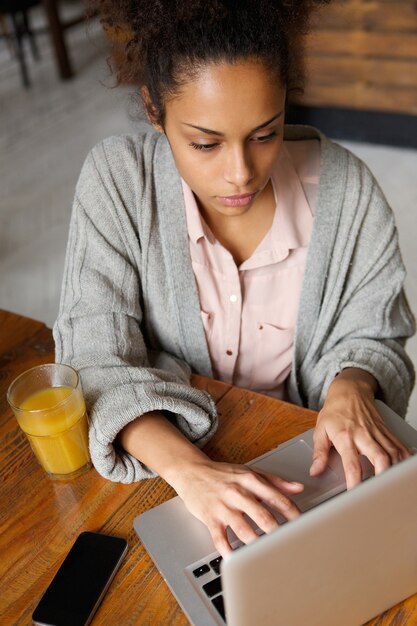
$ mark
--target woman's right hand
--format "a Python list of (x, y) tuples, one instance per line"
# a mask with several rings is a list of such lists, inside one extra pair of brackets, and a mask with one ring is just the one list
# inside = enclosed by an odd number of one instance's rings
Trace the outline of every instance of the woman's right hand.
[(255, 467), (212, 461), (205, 453), (189, 441), (184, 436), (164, 415), (156, 411), (143, 415), (129, 424), (119, 433), (118, 444), (130, 454), (151, 468), (169, 483), (182, 499), (190, 512), (207, 526), (217, 550), (224, 556), (232, 550), (226, 531), (228, 526), (244, 544), (252, 541), (258, 536), (244, 515), (251, 518), (262, 531), (268, 533), (277, 527), (278, 523), (265, 505), (275, 510), (289, 521), (301, 514), (289, 497), (302, 491), (304, 487), (299, 483), (289, 482)]
[(286, 481), (274, 475), (254, 467), (212, 461), (206, 457), (181, 468), (180, 472), (175, 471), (175, 476), (171, 476), (167, 479), (177, 492), (190, 512), (207, 526), (216, 548), (223, 557), (232, 550), (226, 531), (228, 526), (245, 545), (257, 538), (257, 534), (244, 515), (252, 519), (261, 530), (267, 533), (276, 528), (279, 524), (264, 503), (279, 513), (288, 520), (298, 517), (300, 511), (288, 496), (300, 493), (304, 487), (299, 483)]

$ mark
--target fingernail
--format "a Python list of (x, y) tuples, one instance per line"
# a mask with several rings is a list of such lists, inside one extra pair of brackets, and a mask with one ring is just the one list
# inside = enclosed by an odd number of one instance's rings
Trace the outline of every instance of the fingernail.
[(311, 466), (309, 471), (310, 475), (311, 475), (320, 470), (321, 464), (319, 460), (317, 459), (315, 460), (314, 460)]

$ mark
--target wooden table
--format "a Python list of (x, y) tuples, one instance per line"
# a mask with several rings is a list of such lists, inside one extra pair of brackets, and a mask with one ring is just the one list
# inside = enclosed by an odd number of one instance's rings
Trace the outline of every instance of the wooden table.
[[(6, 400), (6, 391), (11, 382), (18, 374), (35, 365), (54, 361), (54, 348), (51, 330), (42, 323), (0, 310), (0, 582), (0, 623), (9, 626), (30, 624), (32, 611), (78, 534), (85, 529), (125, 537), (129, 544), (128, 554), (95, 617), (94, 624), (117, 625), (180, 626), (188, 622), (136, 535), (132, 525), (134, 516), (174, 496), (174, 491), (161, 479), (154, 479), (131, 485), (114, 484), (104, 479), (93, 469), (71, 482), (52, 482), (38, 464), (23, 433), (19, 429)], [(316, 420), (313, 412), (215, 381), (195, 376), (192, 383), (210, 392), (217, 401), (220, 418), (220, 429), (205, 449), (211, 457), (243, 463), (312, 426)], [(417, 624), (417, 594), (368, 623), (374, 626)]]

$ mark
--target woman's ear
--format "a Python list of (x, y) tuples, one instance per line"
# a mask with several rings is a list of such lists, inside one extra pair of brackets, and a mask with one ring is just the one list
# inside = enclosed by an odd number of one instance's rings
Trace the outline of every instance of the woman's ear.
[(141, 89), (141, 95), (143, 100), (145, 111), (149, 121), (155, 130), (163, 134), (164, 130), (158, 121), (158, 117), (156, 108), (151, 99), (148, 88), (144, 85)]

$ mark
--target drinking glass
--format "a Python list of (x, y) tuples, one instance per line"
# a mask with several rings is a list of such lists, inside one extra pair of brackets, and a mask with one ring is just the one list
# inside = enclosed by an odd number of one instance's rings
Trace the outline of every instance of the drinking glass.
[(88, 419), (79, 374), (70, 366), (62, 364), (46, 364), (32, 368), (18, 376), (11, 384), (8, 390), (7, 399), (21, 428), (26, 435), (37, 458), (44, 470), (54, 479), (72, 479), (91, 468), (91, 462), (88, 447)]

